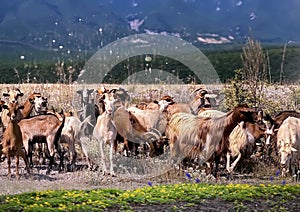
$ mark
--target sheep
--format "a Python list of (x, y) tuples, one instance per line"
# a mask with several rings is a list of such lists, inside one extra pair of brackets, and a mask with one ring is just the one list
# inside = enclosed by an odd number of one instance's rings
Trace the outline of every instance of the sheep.
[(59, 140), (65, 120), (64, 114), (61, 121), (56, 115), (52, 114), (47, 114), (45, 115), (40, 115), (24, 119), (22, 119), (19, 123), (22, 132), (23, 144), (26, 151), (26, 155), (29, 159), (30, 164), (32, 164), (32, 149), (31, 151), (32, 145), (36, 142), (46, 142), (48, 148), (50, 161), (47, 168), (46, 174), (50, 174), (50, 170), (51, 170), (54, 163), (54, 152), (55, 154), (54, 148), (56, 149), (60, 157), (60, 164), (59, 169), (63, 168), (63, 155), (59, 144)]
[(224, 116), (213, 118), (209, 118), (199, 117), (192, 114), (184, 113), (177, 113), (172, 116), (169, 122), (169, 125), (167, 129), (167, 136), (169, 139), (170, 151), (170, 155), (173, 160), (177, 158), (177, 159), (181, 160), (187, 157), (197, 158), (200, 164), (208, 162), (214, 159), (216, 164), (214, 174), (215, 176), (218, 169), (218, 164), (221, 156), (229, 151), (229, 135), (237, 124), (242, 121), (249, 122), (255, 122), (258, 118), (258, 112), (254, 109), (250, 108), (245, 105), (240, 105), (224, 115)]
[(300, 124), (300, 119), (298, 118), (293, 117), (289, 117), (285, 119), (281, 125), (278, 130), (277, 137), (277, 145), (278, 151), (280, 155), (280, 163), (282, 170), (282, 176), (286, 176), (286, 175), (291, 169), (291, 174), (295, 176), (299, 175), (300, 161), (300, 132), (299, 128)]
[(7, 159), (8, 167), (8, 176), (10, 179), (11, 175), (11, 157), (16, 157), (16, 176), (18, 180), (20, 178), (19, 171), (19, 157), (21, 156), (23, 159), (25, 163), (28, 174), (30, 174), (29, 166), (28, 161), (22, 148), (23, 146), (22, 135), (21, 130), (18, 124), (17, 119), (17, 112), (18, 110), (23, 108), (23, 106), (19, 106), (15, 100), (7, 105), (5, 105), (1, 106), (9, 111), (8, 115), (10, 119), (10, 121), (3, 135), (3, 137), (2, 144), (3, 148), (2, 152), (6, 155)]
[(114, 147), (116, 144), (117, 129), (114, 122), (113, 121), (113, 117), (115, 109), (114, 103), (116, 102), (114, 95), (115, 90), (112, 90), (107, 93), (106, 93), (102, 96), (102, 100), (105, 106), (105, 110), (102, 114), (98, 116), (96, 125), (95, 126), (93, 133), (93, 137), (96, 138), (99, 143), (100, 147), (100, 159), (102, 164), (102, 168), (103, 174), (104, 176), (107, 172), (108, 174), (107, 169), (105, 164), (105, 160), (104, 156), (103, 147), (104, 144), (109, 144), (110, 146), (110, 152), (109, 156), (110, 166), (110, 170), (109, 174), (110, 174), (115, 177), (115, 173), (113, 169), (113, 153)]

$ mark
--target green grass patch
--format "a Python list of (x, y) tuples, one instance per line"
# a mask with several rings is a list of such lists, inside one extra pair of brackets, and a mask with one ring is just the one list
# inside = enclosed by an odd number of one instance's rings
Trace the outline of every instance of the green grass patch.
[[(141, 204), (145, 205), (181, 202), (186, 202), (192, 206), (196, 203), (205, 199), (220, 199), (231, 202), (238, 207), (242, 206), (242, 202), (251, 201), (258, 198), (268, 199), (279, 198), (282, 200), (279, 204), (300, 195), (300, 185), (285, 185), (263, 184), (258, 185), (240, 184), (207, 184), (197, 183), (193, 184), (181, 183), (183, 184), (148, 186), (132, 190), (105, 189), (89, 190), (60, 190), (56, 191), (52, 190), (11, 195), (0, 196), (0, 211), (86, 211), (97, 211), (112, 208), (118, 208), (122, 210), (130, 210), (131, 205)], [(279, 207), (275, 201), (273, 207)]]

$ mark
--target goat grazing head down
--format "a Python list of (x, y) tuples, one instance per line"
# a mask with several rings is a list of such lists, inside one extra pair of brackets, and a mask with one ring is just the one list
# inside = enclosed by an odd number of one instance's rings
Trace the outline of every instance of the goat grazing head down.
[(291, 160), (292, 156), (292, 154), (297, 152), (298, 150), (293, 147), (291, 143), (285, 143), (284, 145), (280, 147), (279, 152), (281, 154), (280, 163), (282, 168), (289, 167), (289, 161)]

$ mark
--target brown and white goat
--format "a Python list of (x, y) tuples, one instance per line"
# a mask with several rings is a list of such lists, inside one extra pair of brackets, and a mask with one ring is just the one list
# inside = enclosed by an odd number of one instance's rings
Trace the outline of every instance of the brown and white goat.
[(181, 160), (187, 157), (197, 158), (200, 164), (208, 162), (214, 159), (216, 164), (215, 175), (217, 171), (220, 157), (229, 151), (229, 135), (239, 122), (243, 121), (248, 122), (255, 122), (258, 118), (258, 112), (254, 109), (248, 107), (244, 105), (242, 105), (235, 108), (230, 112), (221, 117), (213, 118), (205, 118), (186, 113), (177, 113), (172, 116), (167, 131), (167, 135), (169, 139), (171, 158)]
[[(40, 93), (37, 93), (33, 92), (35, 93), (30, 94), (26, 100), (23, 105), (24, 106), (23, 109), (18, 110), (17, 117), (15, 117), (19, 120), (21, 120), (23, 118), (28, 118), (31, 114), (34, 108), (34, 110), (35, 114), (39, 114), (43, 108), (43, 104), (44, 98)], [(8, 115), (6, 114), (10, 111), (6, 110), (3, 110), (1, 114), (1, 118), (3, 130), (5, 130), (10, 120)]]
[(17, 102), (19, 97), (22, 97), (24, 94), (19, 90), (21, 89), (11, 89), (10, 91), (9, 89), (7, 93), (3, 93), (3, 95), (8, 101), (9, 102)]
[(28, 174), (30, 173), (28, 161), (23, 150), (23, 145), (21, 129), (20, 128), (17, 121), (17, 112), (18, 110), (23, 108), (23, 106), (19, 106), (16, 102), (12, 102), (7, 105), (3, 105), (2, 107), (7, 109), (9, 112), (6, 114), (9, 116), (10, 120), (6, 129), (3, 135), (2, 145), (3, 149), (2, 152), (6, 155), (7, 159), (8, 167), (8, 173), (9, 179), (11, 176), (11, 157), (16, 157), (16, 176), (19, 180), (20, 177), (19, 172), (19, 157), (21, 156), (23, 159), (25, 163)]

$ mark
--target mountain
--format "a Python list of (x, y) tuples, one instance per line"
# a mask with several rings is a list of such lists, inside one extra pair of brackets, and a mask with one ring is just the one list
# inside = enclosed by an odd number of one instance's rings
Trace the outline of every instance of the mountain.
[(71, 51), (96, 50), (117, 39), (138, 33), (165, 33), (180, 37), (196, 45), (234, 43), (243, 42), (250, 32), (256, 39), (266, 43), (273, 43), (300, 42), (300, 36), (300, 0), (294, 0), (285, 1), (279, 0), (268, 1), (256, 0), (138, 0), (12, 0), (1, 0), (0, 6), (0, 52), (5, 45), (17, 44), (43, 50)]

